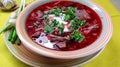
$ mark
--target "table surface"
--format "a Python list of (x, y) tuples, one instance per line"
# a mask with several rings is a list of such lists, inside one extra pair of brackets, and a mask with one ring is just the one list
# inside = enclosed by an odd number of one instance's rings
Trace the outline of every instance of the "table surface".
[[(92, 0), (104, 8), (108, 13), (111, 17), (113, 24), (114, 28), (113, 35), (111, 39), (107, 45), (107, 46), (101, 54), (96, 58), (90, 62), (80, 67), (97, 67), (95, 66), (100, 67), (120, 67), (120, 50), (119, 52), (120, 48), (120, 30), (119, 32), (120, 24), (120, 13), (109, 0)], [(27, 65), (15, 58), (10, 52), (7, 48), (5, 44), (3, 35), (5, 34), (1, 34), (0, 37), (0, 67), (31, 67)], [(11, 12), (4, 12), (0, 10), (0, 29), (4, 26), (7, 21), (7, 19), (8, 19)], [(17, 0), (17, 3), (21, 2), (19, 1), (21, 0)]]

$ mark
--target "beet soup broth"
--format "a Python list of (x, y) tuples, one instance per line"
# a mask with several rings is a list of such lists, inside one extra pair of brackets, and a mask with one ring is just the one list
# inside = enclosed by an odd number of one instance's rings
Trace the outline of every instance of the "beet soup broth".
[(88, 46), (94, 42), (95, 41), (96, 41), (99, 36), (100, 36), (102, 28), (102, 24), (99, 16), (90, 8), (82, 4), (76, 2), (66, 1), (55, 1), (47, 3), (41, 5), (33, 10), (31, 12), (28, 16), (25, 23), (25, 27), (28, 35), (34, 42), (43, 47), (54, 50), (66, 51), (77, 50)]

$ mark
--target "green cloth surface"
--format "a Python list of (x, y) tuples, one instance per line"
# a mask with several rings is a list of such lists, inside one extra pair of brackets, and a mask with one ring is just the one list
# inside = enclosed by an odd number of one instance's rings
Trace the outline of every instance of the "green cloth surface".
[[(114, 29), (112, 38), (111, 39), (102, 53), (96, 58), (90, 62), (80, 67), (120, 67), (120, 50), (119, 52), (120, 48), (120, 28), (119, 30), (120, 26), (120, 13), (112, 4), (109, 0), (92, 0), (103, 7), (108, 13), (111, 17), (113, 22)], [(27, 65), (20, 61), (12, 55), (8, 49), (7, 48), (5, 44), (3, 34), (1, 34), (0, 37), (0, 67), (29, 67), (31, 66)], [(0, 10), (0, 29), (4, 26), (8, 19), (10, 14), (10, 12), (4, 12)], [(20, 0), (16, 0), (18, 4), (19, 2), (20, 4)], [(30, 0), (26, 0), (28, 1)]]

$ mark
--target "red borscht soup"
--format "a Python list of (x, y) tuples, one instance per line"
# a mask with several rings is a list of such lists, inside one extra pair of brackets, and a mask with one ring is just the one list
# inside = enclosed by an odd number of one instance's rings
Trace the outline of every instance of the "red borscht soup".
[(66, 51), (77, 50), (88, 46), (94, 42), (95, 41), (96, 41), (99, 36), (100, 36), (102, 28), (102, 24), (100, 18), (92, 9), (87, 6), (80, 3), (69, 1), (51, 1), (53, 2), (46, 3), (32, 10), (28, 16), (25, 23), (25, 27), (28, 35), (36, 44), (49, 49), (62, 51)]

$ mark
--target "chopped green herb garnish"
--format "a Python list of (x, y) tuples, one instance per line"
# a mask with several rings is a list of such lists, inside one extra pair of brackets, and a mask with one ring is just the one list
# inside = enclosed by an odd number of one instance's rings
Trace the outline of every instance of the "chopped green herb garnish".
[(72, 7), (68, 7), (68, 10), (64, 13), (66, 14), (75, 15), (75, 13), (77, 9), (78, 8)]
[(84, 36), (77, 30), (76, 30), (70, 35), (70, 39), (73, 40), (74, 40), (80, 43), (81, 42), (84, 40), (85, 36)]
[(51, 26), (55, 27), (56, 26), (59, 24), (59, 20), (58, 22), (55, 18), (54, 20), (53, 18)]
[(56, 14), (54, 15), (59, 16), (61, 12), (61, 9), (57, 8), (54, 8), (48, 12), (51, 14)]
[(58, 24), (58, 26), (57, 26), (59, 30), (59, 33), (60, 35), (63, 34), (64, 26), (63, 22), (62, 24)]
[(81, 20), (81, 24), (79, 25), (84, 26), (86, 24), (86, 20)]
[(67, 15), (67, 13), (64, 18), (64, 20), (70, 20), (71, 19), (71, 15)]
[[(45, 26), (44, 29), (45, 32), (49, 33), (53, 34), (52, 33), (57, 31), (58, 33), (56, 34), (60, 35), (64, 34), (64, 24), (59, 22), (62, 20), (63, 21), (68, 21), (70, 25), (70, 29), (68, 28), (72, 33), (69, 35), (70, 39), (80, 43), (81, 42), (84, 40), (85, 36), (83, 35), (78, 31), (80, 27), (85, 25), (86, 24), (86, 20), (78, 20), (80, 19), (76, 18), (76, 14), (77, 8), (75, 7), (65, 7), (61, 9), (59, 8), (54, 8), (50, 10), (48, 10), (50, 11), (46, 13), (44, 17), (44, 21), (48, 22), (51, 21), (52, 23), (48, 25)], [(56, 19), (47, 17), (50, 15), (48, 14), (53, 14), (56, 16), (54, 17), (60, 18), (60, 21)], [(63, 19), (61, 19), (62, 16)], [(54, 29), (58, 28), (57, 29), (57, 30)]]
[(73, 18), (75, 19), (71, 20), (71, 26), (72, 30), (78, 29), (80, 26), (80, 22), (77, 18)]
[(68, 9), (65, 13), (65, 18), (63, 19), (69, 21), (74, 18), (75, 18), (75, 13), (77, 9), (78, 8), (72, 7), (68, 7)]
[(80, 28), (78, 27), (85, 25), (86, 21), (84, 20), (80, 20), (76, 18), (74, 18), (74, 19), (69, 22), (71, 22), (71, 26), (72, 30), (75, 30)]
[(53, 33), (54, 32), (54, 28), (52, 26), (48, 25), (47, 24), (44, 28), (44, 31), (49, 33)]

